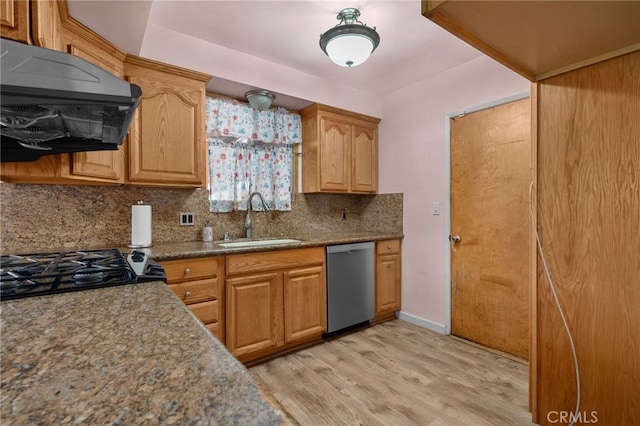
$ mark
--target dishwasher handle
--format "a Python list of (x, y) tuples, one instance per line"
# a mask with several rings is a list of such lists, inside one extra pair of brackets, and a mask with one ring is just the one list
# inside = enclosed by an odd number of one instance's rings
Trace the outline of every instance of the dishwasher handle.
[(354, 243), (346, 244), (332, 245), (326, 246), (326, 250), (327, 254), (347, 252), (365, 250), (373, 250), (375, 245), (374, 246), (374, 242), (364, 242), (360, 243)]

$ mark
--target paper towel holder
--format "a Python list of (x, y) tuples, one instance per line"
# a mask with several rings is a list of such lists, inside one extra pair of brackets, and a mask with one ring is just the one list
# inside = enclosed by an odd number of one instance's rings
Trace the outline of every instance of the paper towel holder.
[[(129, 248), (147, 248), (152, 246), (151, 224), (152, 214), (150, 205), (144, 205), (144, 201), (140, 200), (133, 205), (132, 204), (131, 227), (131, 244), (128, 245)], [(136, 215), (136, 206), (144, 206), (149, 208), (147, 214), (139, 213), (143, 216)], [(140, 230), (139, 226), (143, 226), (144, 229)], [(137, 224), (138, 228), (134, 227)], [(138, 223), (138, 222), (142, 221), (142, 223)]]

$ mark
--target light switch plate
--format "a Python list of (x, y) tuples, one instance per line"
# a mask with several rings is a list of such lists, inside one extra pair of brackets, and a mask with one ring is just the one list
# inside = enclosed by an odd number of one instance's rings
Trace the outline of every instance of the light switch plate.
[(433, 202), (432, 207), (432, 215), (439, 215), (440, 213), (440, 206), (439, 202)]

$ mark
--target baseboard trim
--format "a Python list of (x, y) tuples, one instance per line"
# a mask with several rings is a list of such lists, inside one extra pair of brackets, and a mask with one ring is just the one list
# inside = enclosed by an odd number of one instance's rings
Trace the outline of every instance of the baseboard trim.
[(400, 319), (421, 327), (442, 334), (446, 334), (446, 329), (444, 324), (440, 324), (402, 311), (397, 312), (397, 317)]
[(529, 364), (528, 360), (506, 352), (491, 348), (455, 335), (451, 334), (449, 337), (452, 339), (466, 344), (492, 353), (496, 355), (504, 357), (525, 365)]

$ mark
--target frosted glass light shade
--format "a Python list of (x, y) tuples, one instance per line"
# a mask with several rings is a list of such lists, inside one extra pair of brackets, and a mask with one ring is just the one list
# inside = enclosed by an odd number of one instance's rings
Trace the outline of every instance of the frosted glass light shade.
[(329, 41), (326, 47), (326, 53), (333, 62), (341, 66), (348, 67), (359, 65), (367, 60), (374, 48), (374, 45), (371, 39), (357, 34), (351, 35), (344, 35), (336, 37)]
[(275, 97), (271, 92), (264, 90), (252, 90), (245, 93), (245, 97), (251, 106), (261, 111), (268, 109), (271, 105), (275, 98)]
[(366, 61), (371, 53), (376, 49), (380, 42), (380, 38), (376, 31), (375, 27), (371, 28), (357, 20), (360, 14), (358, 10), (354, 8), (348, 8), (342, 10), (336, 18), (340, 20), (340, 24), (328, 30), (321, 35), (319, 44), (321, 48), (333, 62), (341, 66), (348, 67), (356, 66)]

